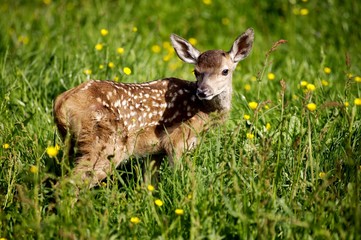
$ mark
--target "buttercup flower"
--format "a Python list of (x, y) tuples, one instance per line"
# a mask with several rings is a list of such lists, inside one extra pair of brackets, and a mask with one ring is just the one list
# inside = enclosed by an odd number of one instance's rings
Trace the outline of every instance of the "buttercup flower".
[(153, 51), (151, 52), (158, 53), (162, 50), (161, 49), (159, 45), (153, 45), (151, 49)]
[(137, 32), (138, 30), (138, 28), (134, 26), (132, 29), (133, 32)]
[(302, 87), (306, 87), (308, 83), (307, 81), (301, 81), (300, 84)]
[(314, 91), (316, 88), (314, 84), (310, 84), (310, 83), (306, 85), (307, 90), (310, 91)]
[(30, 168), (30, 172), (34, 174), (35, 174), (39, 171), (38, 170), (37, 166), (32, 165)]
[(60, 151), (60, 146), (56, 144), (55, 146), (51, 146), (47, 147), (46, 152), (47, 153), (49, 157), (54, 158), (52, 157), (56, 157), (56, 154), (57, 156), (59, 149)]
[(134, 224), (136, 224), (140, 223), (140, 219), (137, 217), (131, 217), (130, 222)]
[(257, 108), (258, 104), (257, 102), (251, 101), (253, 102), (249, 102), (249, 104), (248, 104), (251, 109), (254, 110)]
[(267, 131), (268, 131), (272, 128), (271, 127), (270, 123), (267, 123), (266, 126), (265, 126)]
[(361, 104), (361, 98), (356, 98), (354, 101), (354, 103), (355, 105), (360, 106)]
[(273, 73), (268, 73), (267, 78), (268, 76), (268, 79), (272, 81), (273, 80), (275, 79), (275, 74)]
[(101, 29), (100, 34), (101, 32), (102, 37), (103, 36), (109, 35), (107, 34), (109, 33), (107, 29)]
[(117, 53), (119, 54), (123, 54), (124, 52), (124, 48), (120, 47), (118, 48), (117, 49)]
[(190, 42), (192, 45), (196, 45), (197, 44), (197, 40), (194, 38), (189, 38), (188, 42), (189, 40), (189, 44)]
[(245, 83), (244, 88), (246, 91), (250, 91), (251, 89), (251, 85), (250, 84), (246, 84)]
[(344, 106), (347, 107), (349, 106), (349, 102), (345, 101), (347, 102), (344, 102)]
[(129, 75), (132, 73), (131, 69), (128, 67), (124, 67), (123, 70), (124, 74)]
[(360, 76), (356, 76), (354, 79), (354, 81), (359, 82), (357, 83), (361, 83), (361, 77)]
[(331, 68), (327, 67), (326, 68), (325, 66), (324, 71), (326, 74), (330, 74), (331, 72)]
[(250, 115), (246, 114), (242, 117), (246, 120), (249, 120), (250, 119)]
[(2, 145), (3, 149), (7, 149), (11, 147), (10, 146), (8, 143), (5, 143)]
[(108, 65), (109, 68), (114, 68), (115, 66), (116, 65), (112, 62), (109, 62)]
[(329, 84), (329, 82), (325, 80), (321, 80), (321, 84), (324, 86), (328, 86)]
[(97, 44), (96, 44), (95, 48), (97, 51), (101, 51), (103, 48), (103, 44), (99, 43)]
[(309, 14), (309, 10), (305, 8), (301, 8), (303, 9), (300, 9), (300, 15), (305, 16)]
[(184, 214), (184, 210), (182, 209), (176, 209), (175, 212), (177, 215), (183, 215)]
[(203, 3), (206, 5), (211, 5), (212, 4), (212, 0), (203, 0)]
[(326, 175), (326, 173), (324, 172), (320, 172), (319, 175), (320, 178), (324, 178)]
[(154, 203), (158, 206), (161, 207), (163, 204), (162, 200), (158, 199), (157, 200), (156, 199)]
[(254, 138), (254, 134), (250, 133), (247, 133), (246, 135), (247, 139), (253, 139)]
[(150, 192), (154, 191), (155, 189), (153, 185), (148, 185), (147, 188)]
[(92, 74), (92, 70), (90, 69), (86, 69), (82, 72), (87, 75), (91, 75)]
[(307, 104), (307, 107), (309, 111), (315, 111), (317, 107), (316, 104), (312, 103), (308, 103), (310, 104)]

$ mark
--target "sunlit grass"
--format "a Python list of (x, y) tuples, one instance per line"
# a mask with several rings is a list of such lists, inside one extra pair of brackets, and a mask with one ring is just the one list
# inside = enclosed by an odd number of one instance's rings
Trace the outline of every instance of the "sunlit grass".
[[(360, 198), (361, 152), (361, 118), (360, 25), (357, 2), (329, 1), (325, 2), (309, 1), (182, 1), (177, 3), (165, 1), (139, 1), (62, 2), (46, 0), (29, 3), (14, 1), (0, 4), (1, 19), (0, 24), (0, 78), (0, 238), (13, 239), (55, 239), (60, 238), (83, 239), (152, 239), (157, 238), (182, 239), (254, 239), (291, 238), (357, 239), (361, 219)], [(151, 159), (132, 158), (129, 164), (113, 170), (113, 175), (96, 188), (76, 191), (73, 182), (57, 184), (59, 179), (66, 179), (74, 163), (66, 155), (68, 143), (60, 141), (53, 122), (52, 103), (58, 94), (89, 79), (108, 79), (120, 82), (142, 82), (165, 77), (176, 77), (193, 80), (192, 66), (182, 63), (177, 57), (169, 42), (169, 34), (175, 33), (191, 41), (201, 50), (216, 48), (229, 50), (234, 39), (249, 26), (255, 28), (255, 40), (253, 52), (246, 60), (240, 63), (234, 74), (234, 94), (231, 116), (226, 125), (212, 129), (200, 139), (200, 146), (184, 156), (174, 168), (169, 167), (166, 158), (161, 167), (160, 180), (156, 186), (145, 184), (142, 178), (142, 163)], [(280, 44), (279, 39), (285, 39), (288, 43)]]

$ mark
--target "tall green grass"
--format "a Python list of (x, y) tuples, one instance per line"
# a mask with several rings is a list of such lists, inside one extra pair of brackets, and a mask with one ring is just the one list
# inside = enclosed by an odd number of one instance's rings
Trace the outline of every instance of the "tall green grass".
[[(154, 239), (257, 239), (360, 239), (361, 108), (356, 100), (361, 97), (360, 68), (361, 57), (360, 6), (357, 2), (329, 1), (182, 1), (177, 3), (170, 1), (48, 1), (19, 1), (0, 2), (0, 238), (13, 239)], [(193, 80), (192, 66), (182, 63), (169, 48), (169, 34), (174, 33), (197, 40), (196, 46), (201, 50), (218, 48), (228, 50), (234, 39), (248, 27), (255, 28), (255, 42), (252, 54), (240, 64), (234, 75), (234, 93), (231, 117), (227, 124), (211, 130), (201, 138), (201, 146), (184, 156), (175, 168), (170, 168), (165, 160), (161, 167), (158, 189), (151, 191), (142, 181), (143, 163), (152, 159), (131, 159), (130, 163), (117, 169), (99, 187), (89, 190), (81, 190), (78, 201), (74, 203), (75, 193), (71, 183), (55, 189), (54, 184), (68, 172), (69, 166), (63, 153), (65, 146), (56, 135), (52, 114), (52, 102), (58, 94), (89, 79), (111, 79), (122, 82), (142, 82), (170, 76)], [(50, 157), (45, 149), (56, 144), (61, 147), (56, 157)], [(265, 58), (272, 45), (281, 39), (288, 40)], [(311, 111), (306, 106), (315, 102), (317, 110)], [(258, 104), (256, 109), (249, 108), (250, 101)], [(101, 29), (108, 29), (108, 35), (102, 36)], [(133, 72), (129, 75), (124, 73), (125, 66)], [(159, 199), (164, 204), (160, 207), (154, 202)], [(95, 48), (97, 44), (103, 45), (100, 51)]]

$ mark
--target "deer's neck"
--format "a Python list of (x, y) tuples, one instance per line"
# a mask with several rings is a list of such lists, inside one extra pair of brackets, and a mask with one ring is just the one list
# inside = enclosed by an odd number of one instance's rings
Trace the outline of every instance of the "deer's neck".
[(226, 113), (230, 111), (231, 106), (232, 92), (232, 88), (226, 88), (225, 90), (218, 95), (213, 98), (214, 99), (208, 100), (204, 100), (202, 101), (206, 109), (207, 110), (211, 112), (217, 111), (218, 112), (222, 112)]

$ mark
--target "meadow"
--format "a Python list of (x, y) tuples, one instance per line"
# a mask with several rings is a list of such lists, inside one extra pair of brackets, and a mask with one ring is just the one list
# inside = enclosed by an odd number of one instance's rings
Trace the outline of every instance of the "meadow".
[[(361, 4), (356, 1), (325, 0), (251, 1), (186, 0), (182, 1), (98, 1), (15, 0), (0, 2), (0, 239), (361, 239), (361, 67), (361, 53)], [(239, 64), (233, 76), (234, 95), (231, 116), (225, 125), (213, 128), (202, 137), (200, 146), (185, 155), (174, 168), (169, 167), (165, 158), (160, 170), (160, 179), (157, 186), (147, 185), (142, 180), (142, 163), (151, 160), (132, 158), (129, 163), (117, 169), (99, 186), (91, 190), (83, 189), (74, 204), (75, 192), (71, 184), (56, 188), (53, 184), (67, 177), (72, 165), (64, 152), (67, 146), (60, 139), (53, 122), (52, 105), (57, 95), (89, 79), (108, 79), (120, 82), (138, 83), (165, 77), (177, 77), (194, 81), (192, 66), (180, 61), (170, 46), (169, 35), (175, 33), (189, 40), (200, 50), (217, 49), (229, 50), (235, 38), (249, 27), (255, 29), (255, 41), (251, 55)]]

